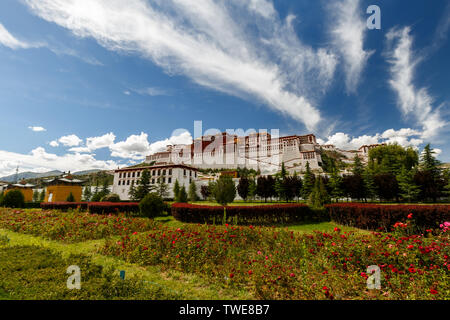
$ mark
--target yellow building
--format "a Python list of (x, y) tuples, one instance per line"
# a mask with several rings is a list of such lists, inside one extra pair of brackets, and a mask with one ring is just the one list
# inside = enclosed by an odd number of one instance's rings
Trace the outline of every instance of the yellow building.
[(36, 185), (28, 184), (24, 181), (20, 181), (22, 182), (15, 184), (11, 184), (7, 186), (4, 194), (7, 194), (9, 191), (14, 190), (19, 190), (24, 196), (25, 203), (26, 202), (32, 202), (33, 200), (33, 189)]
[(68, 175), (61, 178), (57, 178), (50, 180), (45, 181), (46, 185), (47, 185), (46, 189), (45, 202), (66, 202), (71, 192), (76, 202), (80, 202), (82, 195), (82, 180), (74, 179), (72, 176)]

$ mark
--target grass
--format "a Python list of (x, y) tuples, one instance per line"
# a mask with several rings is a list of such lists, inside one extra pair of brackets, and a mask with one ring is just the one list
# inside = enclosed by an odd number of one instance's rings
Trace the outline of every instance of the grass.
[[(176, 293), (182, 300), (220, 300), (224, 299), (228, 300), (239, 299), (248, 300), (253, 298), (249, 293), (243, 290), (229, 289), (221, 287), (213, 283), (208, 282), (196, 275), (183, 273), (178, 271), (167, 270), (163, 270), (158, 266), (151, 266), (143, 267), (136, 264), (128, 263), (115, 257), (109, 257), (97, 253), (97, 249), (104, 243), (105, 239), (88, 241), (74, 244), (67, 244), (56, 241), (47, 240), (40, 237), (16, 233), (8, 230), (0, 229), (0, 235), (7, 236), (10, 240), (8, 246), (26, 246), (31, 245), (38, 246), (50, 249), (55, 252), (60, 253), (64, 259), (69, 258), (71, 254), (84, 254), (89, 256), (92, 260), (92, 262), (105, 268), (112, 268), (116, 270), (119, 277), (119, 270), (124, 270), (127, 277), (140, 277), (150, 285), (160, 287), (169, 293)], [(0, 288), (0, 299), (6, 299), (11, 296)]]

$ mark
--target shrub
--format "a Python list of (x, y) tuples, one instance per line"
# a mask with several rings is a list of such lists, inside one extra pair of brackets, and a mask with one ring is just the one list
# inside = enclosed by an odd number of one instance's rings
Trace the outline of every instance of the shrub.
[(153, 218), (161, 215), (166, 207), (163, 200), (158, 194), (154, 193), (150, 193), (144, 197), (139, 204), (139, 208), (141, 216), (151, 218)]
[(25, 206), (25, 202), (23, 193), (19, 190), (11, 190), (4, 195), (2, 202), (2, 206), (13, 208), (22, 208)]
[(103, 202), (120, 202), (121, 200), (119, 195), (115, 194), (111, 193), (113, 194), (109, 194), (105, 196), (100, 200)]
[(428, 229), (438, 229), (441, 222), (450, 220), (450, 205), (380, 205), (368, 204), (348, 203), (342, 204), (331, 204), (326, 206), (332, 220), (340, 224), (374, 231), (381, 229), (387, 231), (397, 222), (403, 221), (411, 213), (413, 214), (417, 231), (424, 233)]
[(214, 223), (221, 224), (229, 222), (234, 224), (249, 225), (249, 224), (258, 225), (288, 224), (298, 222), (328, 221), (329, 217), (325, 210), (318, 210), (312, 209), (303, 204), (270, 205), (252, 206), (232, 206), (226, 207), (226, 214), (224, 214), (224, 207), (218, 206), (207, 206), (176, 203), (171, 206), (171, 214), (178, 220), (183, 222), (204, 223)]
[(236, 188), (233, 181), (231, 177), (227, 176), (221, 176), (214, 185), (213, 190), (212, 192), (216, 201), (220, 204), (225, 206), (229, 203), (233, 202), (236, 196)]

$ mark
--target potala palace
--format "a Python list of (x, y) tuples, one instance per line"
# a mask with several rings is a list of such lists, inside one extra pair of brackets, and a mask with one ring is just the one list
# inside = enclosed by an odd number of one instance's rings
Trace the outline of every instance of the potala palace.
[(200, 173), (199, 169), (230, 169), (245, 168), (258, 170), (264, 175), (274, 174), (279, 171), (283, 162), (288, 172), (292, 174), (296, 171), (299, 175), (305, 170), (307, 162), (313, 171), (322, 172), (321, 150), (335, 151), (341, 153), (345, 161), (352, 162), (356, 154), (365, 162), (367, 159), (369, 150), (375, 146), (363, 146), (358, 150), (341, 150), (332, 145), (319, 145), (314, 134), (273, 137), (268, 132), (250, 134), (243, 137), (226, 133), (203, 136), (194, 140), (192, 144), (182, 145), (168, 145), (164, 151), (147, 156), (144, 164), (115, 170), (113, 188), (113, 192), (118, 194), (122, 200), (128, 200), (130, 186), (138, 182), (143, 170), (148, 169), (151, 174), (151, 183), (155, 185), (160, 177), (164, 183), (168, 184), (170, 197), (172, 197), (173, 184), (177, 180), (187, 188), (191, 181), (195, 181), (199, 187), (214, 178)]

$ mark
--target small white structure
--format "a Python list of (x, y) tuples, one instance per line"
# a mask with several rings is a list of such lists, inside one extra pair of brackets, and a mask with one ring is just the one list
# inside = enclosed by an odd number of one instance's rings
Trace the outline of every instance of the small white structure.
[(130, 167), (114, 170), (114, 178), (112, 192), (118, 194), (121, 200), (130, 200), (129, 193), (132, 183), (136, 188), (144, 170), (148, 170), (150, 173), (150, 184), (156, 186), (158, 183), (158, 179), (161, 178), (164, 183), (168, 185), (168, 198), (174, 198), (173, 189), (175, 181), (178, 180), (180, 187), (185, 186), (187, 192), (189, 185), (194, 180), (197, 184), (197, 192), (199, 195), (200, 186), (202, 181), (199, 178), (199, 170), (190, 166), (179, 164), (167, 164), (161, 165), (135, 167)]

